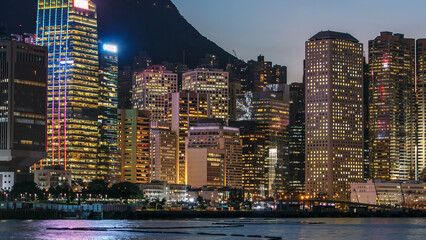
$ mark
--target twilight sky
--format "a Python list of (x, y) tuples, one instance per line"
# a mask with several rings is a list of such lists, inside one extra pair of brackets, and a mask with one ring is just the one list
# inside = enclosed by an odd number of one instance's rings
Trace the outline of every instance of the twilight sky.
[(172, 0), (185, 18), (202, 34), (229, 52), (236, 51), (239, 58), (246, 60), (255, 59), (260, 54), (264, 55), (265, 59), (277, 64), (288, 66), (288, 82), (302, 82), (304, 51), (304, 42), (319, 31), (324, 30), (331, 30), (350, 33), (364, 44), (365, 53), (368, 54), (367, 48), (368, 40), (373, 39), (382, 31), (389, 31), (401, 33), (410, 38), (426, 38), (426, 1), (422, 0), (287, 0)]

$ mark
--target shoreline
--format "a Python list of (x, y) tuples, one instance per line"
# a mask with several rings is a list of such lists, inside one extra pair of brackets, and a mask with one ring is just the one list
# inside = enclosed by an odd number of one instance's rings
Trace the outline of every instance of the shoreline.
[(190, 210), (174, 211), (117, 211), (103, 212), (103, 215), (100, 219), (97, 214), (90, 213), (85, 217), (80, 219), (78, 213), (53, 210), (8, 209), (6, 210), (0, 210), (0, 220), (51, 220), (55, 219), (92, 220), (167, 220), (190, 219), (207, 219), (212, 218), (216, 219), (223, 218), (269, 218), (273, 219), (282, 218), (397, 218), (426, 217), (426, 211), (401, 209), (387, 211), (356, 213), (335, 211), (337, 212), (280, 211), (194, 211)]

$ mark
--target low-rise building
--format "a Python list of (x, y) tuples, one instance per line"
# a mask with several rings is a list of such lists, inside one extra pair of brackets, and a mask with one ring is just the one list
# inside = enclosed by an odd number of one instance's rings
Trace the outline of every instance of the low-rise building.
[(152, 181), (151, 183), (139, 184), (139, 189), (143, 192), (146, 199), (150, 201), (161, 200), (165, 199), (166, 201), (179, 202), (187, 201), (187, 185), (169, 184), (163, 181)]
[(71, 186), (72, 182), (71, 181), (71, 172), (66, 170), (62, 167), (58, 166), (52, 166), (50, 167), (44, 167), (43, 169), (34, 171), (34, 181), (40, 189), (48, 189), (52, 187), (54, 188), (58, 186), (64, 186), (66, 185)]
[(419, 181), (388, 181), (377, 180), (373, 181), (369, 181), (365, 183), (351, 183), (351, 201), (354, 202), (372, 204), (394, 206), (426, 206), (426, 183)]
[(204, 186), (200, 188), (193, 188), (188, 190), (188, 201), (192, 202), (196, 202), (198, 198), (198, 197), (202, 197), (203, 200), (212, 203), (221, 203), (230, 201), (234, 201), (237, 199), (243, 199), (243, 190), (238, 188), (234, 188), (224, 187), (220, 188), (214, 187), (208, 187)]

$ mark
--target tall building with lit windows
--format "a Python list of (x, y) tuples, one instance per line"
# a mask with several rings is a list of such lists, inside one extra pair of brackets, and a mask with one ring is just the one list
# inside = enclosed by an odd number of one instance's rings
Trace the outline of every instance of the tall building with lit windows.
[(70, 170), (74, 179), (90, 180), (96, 177), (97, 165), (98, 125), (99, 79), (98, 73), (99, 67), (97, 21), (96, 5), (90, 0), (38, 0), (36, 44), (48, 47), (48, 89), (47, 120), (47, 148), (48, 156), (41, 165), (64, 165), (66, 170)]
[(134, 78), (132, 90), (132, 100), (133, 108), (141, 110), (147, 110), (151, 111), (151, 121), (157, 122), (164, 120), (165, 114), (165, 95), (177, 91), (177, 82), (178, 78), (177, 74), (167, 70), (164, 66), (155, 65), (150, 67), (142, 72), (135, 75)]
[(151, 179), (150, 168), (150, 112), (148, 111), (133, 109), (118, 109), (118, 146), (121, 157), (121, 181), (126, 181), (134, 183), (149, 183)]
[[(285, 194), (289, 191), (285, 188), (288, 183), (287, 176), (288, 176), (289, 150), (288, 126), (289, 124), (289, 86), (284, 84), (271, 84), (266, 87), (260, 92), (256, 92), (248, 91), (238, 97), (237, 102), (237, 121), (249, 120), (254, 121), (258, 124), (258, 129), (262, 131), (265, 136), (265, 151), (263, 163), (264, 163), (265, 175), (264, 186), (260, 191), (262, 195), (279, 199), (285, 198)], [(260, 155), (256, 156), (260, 159)]]
[(415, 111), (415, 40), (405, 38), (403, 34), (394, 34), (390, 32), (382, 32), (379, 36), (374, 39), (369, 41), (369, 67), (371, 72), (369, 114), (370, 120), (369, 124), (370, 134), (370, 174), (372, 179), (395, 180), (407, 180), (411, 179), (412, 164), (415, 159)]
[(363, 151), (364, 147), (363, 138), (363, 46), (359, 41), (349, 34), (330, 31), (318, 32), (305, 43), (305, 97), (306, 103), (305, 114), (306, 118), (305, 135), (305, 149), (306, 153), (305, 174), (306, 195), (313, 198), (324, 198), (342, 200), (349, 200), (351, 191), (349, 184), (363, 181)]
[(412, 166), (413, 172), (411, 177), (415, 180), (423, 180), (426, 172), (426, 39), (418, 39), (416, 43), (416, 61), (417, 90), (417, 155)]
[(209, 116), (213, 118), (219, 118), (227, 122), (228, 120), (228, 110), (229, 100), (228, 98), (229, 76), (228, 72), (216, 69), (199, 68), (183, 73), (183, 77), (182, 90), (188, 90), (193, 92), (200, 93), (209, 94), (210, 108)]
[(178, 155), (179, 159), (178, 166), (179, 184), (185, 184), (185, 143), (190, 125), (195, 123), (200, 120), (208, 118), (209, 111), (210, 107), (208, 94), (198, 93), (187, 91), (181, 91), (174, 93), (170, 93), (165, 96), (165, 122), (171, 126), (171, 130), (177, 134), (178, 140)]
[(117, 46), (115, 45), (105, 43), (100, 45), (99, 93), (99, 101), (98, 105), (99, 109), (98, 117), (99, 131), (99, 143), (97, 155), (97, 178), (103, 179), (113, 184), (121, 181), (121, 164), (117, 149), (118, 113), (118, 57)]

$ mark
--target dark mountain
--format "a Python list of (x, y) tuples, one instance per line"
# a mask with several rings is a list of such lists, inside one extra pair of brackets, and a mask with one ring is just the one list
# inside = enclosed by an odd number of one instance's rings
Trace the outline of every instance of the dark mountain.
[[(95, 0), (98, 10), (98, 21), (100, 37), (105, 41), (118, 43), (120, 51), (120, 65), (130, 65), (134, 57), (138, 55), (139, 51), (146, 51), (152, 58), (154, 63), (160, 63), (161, 61), (176, 62), (182, 62), (184, 57), (187, 65), (191, 68), (195, 67), (202, 58), (208, 53), (216, 55), (219, 61), (219, 66), (222, 68), (230, 61), (234, 59), (234, 57), (199, 33), (194, 27), (187, 22), (170, 0)], [(10, 32), (35, 32), (36, 6), (37, 0), (2, 0), (0, 6), (0, 24), (4, 23)], [(22, 29), (18, 28), (21, 23), (23, 25)]]

